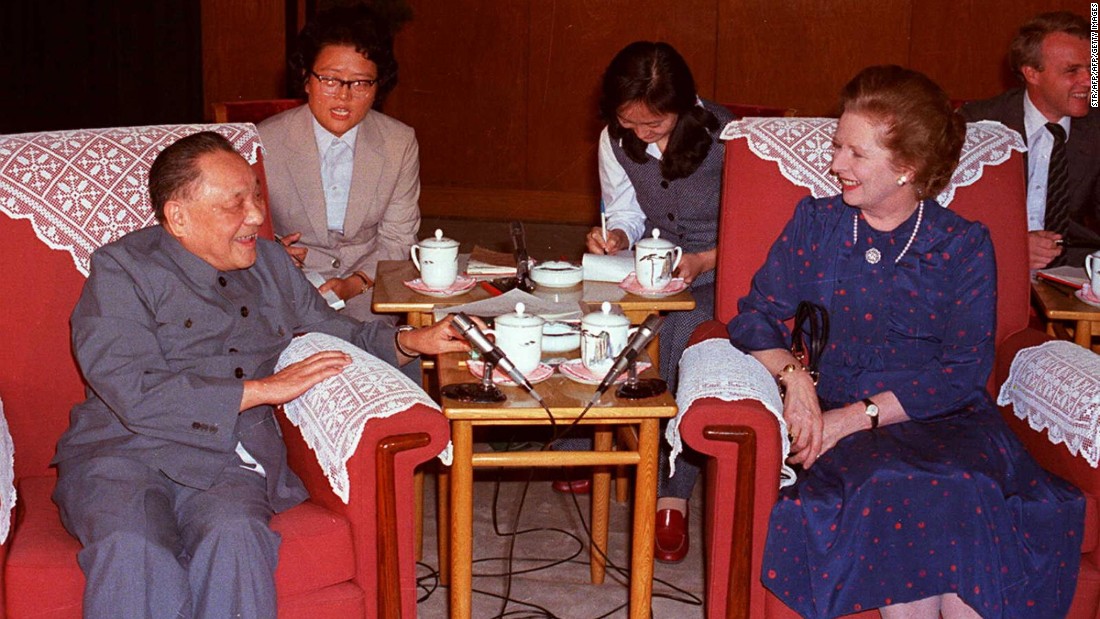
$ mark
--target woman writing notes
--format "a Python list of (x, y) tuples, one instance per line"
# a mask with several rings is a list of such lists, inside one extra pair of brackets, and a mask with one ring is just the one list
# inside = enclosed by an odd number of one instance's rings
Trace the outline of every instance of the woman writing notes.
[(323, 277), (322, 291), (331, 290), (348, 304), (345, 313), (360, 320), (378, 319), (369, 308), (377, 261), (407, 259), (419, 227), (419, 149), (412, 128), (372, 109), (396, 84), (397, 70), (390, 24), (362, 5), (336, 8), (318, 14), (302, 29), (293, 61), (308, 98), (308, 104), (269, 118), (258, 127), (267, 152), (265, 163), (274, 229), (307, 271)]
[[(660, 374), (675, 392), (679, 359), (694, 328), (713, 317), (714, 279), (719, 204), (724, 146), (716, 137), (732, 116), (723, 106), (699, 99), (690, 69), (677, 51), (666, 43), (638, 41), (627, 46), (612, 59), (603, 77), (600, 110), (607, 125), (599, 140), (599, 170), (607, 229), (595, 228), (585, 237), (588, 251), (609, 255), (628, 248), (657, 229), (661, 237), (683, 248), (683, 257), (675, 275), (690, 285), (697, 309), (669, 314), (660, 333)], [(699, 470), (691, 455), (678, 459), (675, 476), (670, 479), (664, 469), (660, 477), (656, 537), (656, 559), (668, 562), (680, 561), (688, 552), (687, 505)], [(565, 440), (561, 448), (582, 446)]]
[[(920, 73), (891, 66), (866, 68), (843, 89), (832, 166), (843, 194), (823, 199), (804, 198), (772, 248), (728, 327), (732, 344), (756, 357), (786, 388), (784, 414), (792, 439), (790, 462), (802, 466), (797, 483), (783, 490), (771, 513), (762, 569), (763, 584), (804, 618), (833, 617), (877, 607), (884, 618), (1064, 617), (1075, 587), (1085, 503), (1075, 489), (1039, 468), (1004, 424), (985, 388), (993, 363), (996, 281), (993, 247), (985, 226), (964, 220), (932, 199), (945, 187), (958, 161), (966, 128), (941, 89)], [(802, 300), (821, 304), (830, 312), (829, 346), (821, 356), (818, 384), (790, 353), (790, 335), (783, 323)]]

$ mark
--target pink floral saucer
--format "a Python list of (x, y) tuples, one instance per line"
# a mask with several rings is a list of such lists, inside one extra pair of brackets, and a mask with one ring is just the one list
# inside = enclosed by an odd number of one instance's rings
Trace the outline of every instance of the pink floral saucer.
[[(554, 368), (545, 363), (541, 363), (530, 373), (525, 375), (528, 380), (533, 384), (547, 380), (554, 372)], [(507, 386), (515, 386), (516, 383), (498, 369), (494, 369), (493, 376), (493, 382), (498, 385)], [(467, 364), (468, 369), (472, 375), (481, 380), (484, 370), (484, 362), (471, 360)]]
[[(597, 385), (602, 381), (603, 377), (595, 374), (584, 365), (581, 359), (573, 359), (563, 362), (558, 366), (560, 373), (572, 380), (584, 384)], [(652, 365), (647, 362), (638, 362), (637, 365), (639, 374), (648, 368)], [(618, 384), (624, 382), (627, 378), (629, 373), (625, 372), (615, 381)]]
[(1082, 302), (1095, 307), (1100, 307), (1100, 297), (1093, 291), (1088, 283), (1085, 283), (1082, 288), (1075, 291), (1075, 296)]
[(687, 285), (682, 278), (673, 278), (664, 288), (656, 290), (650, 290), (641, 286), (637, 279), (635, 272), (631, 272), (619, 285), (619, 287), (634, 295), (651, 298), (658, 298), (670, 296), (678, 293), (686, 289)]
[(450, 287), (443, 289), (433, 289), (426, 286), (420, 278), (415, 279), (403, 282), (407, 287), (418, 293), (428, 296), (442, 298), (454, 296), (467, 292), (473, 288), (476, 284), (477, 280), (469, 276), (459, 274)]

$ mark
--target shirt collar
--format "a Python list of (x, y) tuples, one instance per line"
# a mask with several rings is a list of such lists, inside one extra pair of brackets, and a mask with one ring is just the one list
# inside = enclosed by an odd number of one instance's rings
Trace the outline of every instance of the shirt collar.
[[(311, 119), (318, 151), (322, 156), (326, 153), (333, 140), (338, 139), (337, 137), (326, 129), (311, 114)], [(339, 138), (349, 145), (354, 153), (355, 144), (359, 125), (355, 125)]]
[[(1033, 137), (1040, 130), (1046, 131), (1045, 126), (1049, 121), (1037, 108), (1030, 99), (1029, 93), (1025, 89), (1024, 98), (1024, 127), (1029, 145), (1032, 143)], [(1063, 116), (1058, 122), (1066, 132), (1067, 142), (1070, 133), (1071, 119), (1069, 116)]]

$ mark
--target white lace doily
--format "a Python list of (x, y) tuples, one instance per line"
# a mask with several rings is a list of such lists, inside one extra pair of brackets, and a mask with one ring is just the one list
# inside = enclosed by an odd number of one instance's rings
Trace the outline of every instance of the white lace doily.
[[(841, 190), (835, 178), (829, 171), (832, 160), (832, 141), (838, 120), (830, 118), (785, 118), (753, 118), (731, 121), (723, 130), (721, 138), (725, 140), (745, 138), (751, 151), (760, 158), (778, 163), (782, 175), (794, 184), (804, 187), (817, 199), (839, 194)], [(998, 122), (984, 121), (977, 123), (968, 123), (966, 140), (956, 169), (949, 184), (936, 199), (945, 208), (952, 201), (956, 189), (976, 182), (981, 177), (984, 166), (1001, 164), (1014, 151), (1026, 152), (1026, 145), (1019, 134)]]
[(0, 544), (4, 544), (9, 536), (12, 511), (16, 503), (16, 491), (14, 485), (14, 445), (4, 413), (3, 402), (0, 400)]
[(317, 352), (339, 350), (352, 356), (352, 363), (339, 374), (317, 384), (301, 396), (285, 404), (284, 410), (289, 421), (301, 430), (304, 440), (314, 452), (335, 493), (347, 504), (350, 490), (346, 464), (358, 447), (366, 423), (375, 418), (385, 418), (419, 404), (440, 410), (424, 391), (394, 367), (347, 342), (327, 334), (311, 333), (294, 339), (281, 355), (276, 367), (276, 372)]
[(672, 447), (670, 458), (670, 474), (675, 471), (675, 460), (683, 448), (679, 427), (683, 415), (696, 400), (702, 398), (717, 398), (725, 401), (756, 400), (762, 403), (778, 420), (782, 451), (782, 468), (780, 474), (780, 487), (790, 486), (795, 480), (795, 471), (785, 463), (790, 451), (790, 443), (787, 433), (787, 427), (782, 415), (783, 404), (774, 379), (765, 367), (754, 358), (734, 348), (727, 339), (710, 339), (691, 346), (684, 351), (679, 367), (679, 381), (676, 399), (678, 408), (677, 416), (670, 421), (666, 429), (666, 439)]
[(1095, 469), (1100, 461), (1100, 355), (1068, 341), (1053, 341), (1019, 351), (1012, 363), (1008, 379), (1002, 386), (997, 399), (999, 405), (1011, 404), (1017, 417), (1028, 421), (1031, 428), (1040, 431), (1046, 428), (1050, 442), (1055, 444), (1064, 443), (1072, 454), (1081, 456)]
[(255, 164), (261, 144), (253, 124), (218, 124), (214, 125), (169, 125), (48, 132), (0, 136), (0, 210), (15, 219), (29, 219), (38, 238), (51, 248), (70, 252), (79, 273), (88, 275), (90, 254), (99, 247), (135, 230), (151, 225), (154, 221), (147, 185), (149, 168), (158, 153), (179, 138), (204, 130), (213, 130), (225, 136), (250, 163)]

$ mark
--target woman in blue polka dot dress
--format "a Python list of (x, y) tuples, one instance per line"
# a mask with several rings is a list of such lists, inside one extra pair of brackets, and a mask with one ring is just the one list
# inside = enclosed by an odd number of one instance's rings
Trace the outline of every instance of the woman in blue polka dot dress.
[[(940, 88), (920, 73), (893, 66), (867, 68), (843, 89), (832, 170), (842, 186), (842, 196), (803, 200), (773, 247), (728, 328), (732, 344), (759, 359), (786, 388), (784, 415), (792, 440), (790, 462), (802, 467), (796, 484), (783, 490), (771, 514), (762, 575), (763, 584), (803, 617), (833, 617), (878, 607), (883, 617), (1063, 617), (1074, 593), (1085, 504), (1075, 488), (1040, 469), (1005, 426), (985, 389), (994, 359), (996, 282), (993, 246), (985, 226), (962, 218), (928, 198), (941, 192), (957, 163), (966, 129)], [(830, 310), (831, 331), (817, 386), (788, 350), (790, 334), (783, 324), (801, 300), (815, 301)]]

